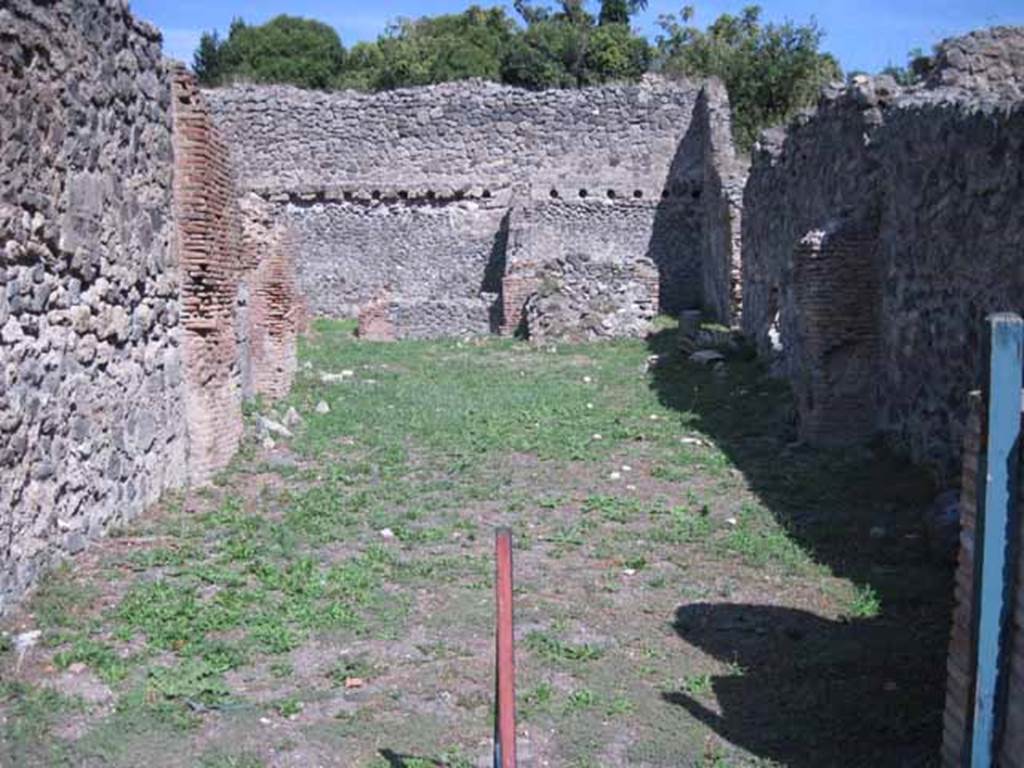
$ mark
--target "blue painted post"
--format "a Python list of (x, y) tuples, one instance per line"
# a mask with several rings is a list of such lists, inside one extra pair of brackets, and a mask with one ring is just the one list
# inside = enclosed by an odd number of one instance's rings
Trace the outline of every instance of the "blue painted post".
[(988, 393), (988, 436), (984, 500), (979, 509), (975, 556), (980, 558), (980, 567), (975, 571), (981, 582), (974, 588), (978, 601), (977, 666), (971, 757), (971, 768), (991, 768), (994, 764), (998, 696), (1002, 663), (1001, 650), (1007, 616), (1010, 584), (1008, 565), (1009, 532), (1016, 512), (1016, 486), (1018, 470), (1018, 444), (1021, 422), (1024, 321), (1014, 313), (1001, 313), (990, 316), (991, 357)]

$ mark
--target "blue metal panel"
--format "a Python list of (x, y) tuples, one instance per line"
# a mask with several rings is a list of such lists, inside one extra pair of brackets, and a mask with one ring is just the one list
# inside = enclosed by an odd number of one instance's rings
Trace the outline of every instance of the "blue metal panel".
[(995, 742), (1000, 672), (1002, 667), (1001, 650), (1009, 609), (1008, 601), (1011, 582), (1008, 566), (1009, 533), (1016, 510), (1016, 486), (1018, 470), (1018, 442), (1020, 433), (1022, 374), (1024, 342), (1024, 321), (1015, 314), (1004, 313), (991, 316), (991, 357), (988, 394), (988, 437), (984, 502), (979, 508), (975, 556), (980, 558), (980, 583), (974, 589), (978, 601), (977, 666), (971, 757), (971, 768), (991, 768), (994, 764)]

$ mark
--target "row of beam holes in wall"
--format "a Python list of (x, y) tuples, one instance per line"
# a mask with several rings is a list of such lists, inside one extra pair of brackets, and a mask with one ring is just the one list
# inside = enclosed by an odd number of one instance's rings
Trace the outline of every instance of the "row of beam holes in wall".
[[(667, 199), (670, 197), (682, 197), (686, 195), (685, 190), (678, 188), (671, 189), (665, 188), (661, 194), (662, 199)], [(616, 199), (618, 195), (617, 191), (613, 189), (608, 189), (606, 193), (607, 199)], [(643, 190), (638, 189), (633, 191), (632, 196), (635, 199), (641, 199), (645, 196)], [(581, 188), (578, 193), (579, 198), (584, 199), (589, 197), (590, 193), (587, 189)], [(552, 199), (559, 199), (561, 196), (559, 190), (552, 188), (549, 194)], [(695, 200), (700, 198), (701, 193), (701, 189), (695, 189), (690, 192), (690, 196)]]
[[(400, 190), (394, 195), (388, 194), (386, 195), (379, 190), (372, 190), (371, 197), (374, 201), (396, 199), (404, 201), (410, 198), (409, 192), (405, 190)], [(666, 188), (662, 190), (661, 198), (666, 199), (673, 197), (680, 198), (686, 196), (686, 191), (678, 186), (672, 189)], [(459, 190), (452, 193), (451, 198), (458, 200), (467, 197), (464, 191)], [(607, 189), (606, 193), (607, 199), (618, 199), (618, 192), (613, 189)], [(437, 195), (433, 190), (429, 190), (422, 196), (428, 200), (437, 200)], [(701, 195), (701, 189), (693, 189), (689, 193), (693, 200), (698, 200)], [(641, 199), (645, 196), (643, 190), (637, 189), (632, 192), (633, 199)], [(582, 187), (578, 192), (579, 198), (584, 199), (590, 197), (590, 192)], [(561, 193), (556, 189), (552, 188), (549, 193), (551, 199), (560, 199)], [(492, 197), (490, 190), (484, 189), (478, 196), (483, 199), (488, 199)], [(346, 201), (351, 201), (356, 197), (352, 191), (346, 191), (343, 196)]]
[[(405, 190), (400, 190), (393, 195), (390, 193), (386, 194), (378, 190), (373, 190), (370, 195), (373, 201), (395, 199), (406, 201), (410, 198), (409, 192)], [(468, 196), (464, 191), (459, 190), (451, 193), (450, 197), (454, 199), (462, 199)], [(428, 200), (434, 200), (438, 197), (435, 191), (429, 190), (421, 196)], [(355, 193), (348, 191), (344, 191), (343, 196), (346, 201), (352, 201), (355, 197)], [(485, 189), (480, 193), (479, 197), (485, 199), (492, 198), (491, 190)]]

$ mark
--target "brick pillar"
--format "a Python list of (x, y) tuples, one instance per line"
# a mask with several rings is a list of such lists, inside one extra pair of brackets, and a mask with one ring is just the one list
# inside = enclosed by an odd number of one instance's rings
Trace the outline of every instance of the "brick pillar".
[(799, 243), (794, 254), (792, 284), (798, 340), (802, 362), (802, 375), (793, 382), (800, 415), (801, 436), (812, 443), (838, 445), (863, 442), (875, 433), (876, 386), (878, 371), (880, 285), (877, 270), (877, 239), (873, 229), (840, 224), (808, 233)]
[(943, 724), (942, 765), (951, 768), (960, 768), (969, 732), (968, 724), (972, 715), (974, 654), (971, 633), (973, 612), (974, 548), (977, 510), (982, 431), (982, 400), (980, 392), (972, 392), (969, 397), (969, 410), (963, 449), (962, 485), (960, 503), (961, 524), (959, 553), (955, 581), (955, 600), (947, 665), (947, 684)]
[(173, 71), (174, 206), (178, 263), (182, 273), (182, 322), (184, 329), (183, 355), (185, 364), (186, 419), (189, 436), (189, 479), (201, 484), (229, 462), (236, 451), (242, 434), (241, 391), (235, 322), (239, 280), (242, 268), (241, 229), (227, 152), (191, 75), (181, 67)]

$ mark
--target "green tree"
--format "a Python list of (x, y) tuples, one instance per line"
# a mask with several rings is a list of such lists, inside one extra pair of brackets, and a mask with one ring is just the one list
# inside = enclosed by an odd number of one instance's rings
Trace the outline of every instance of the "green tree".
[(264, 83), (287, 83), (308, 88), (327, 88), (344, 66), (344, 51), (340, 38), (332, 27), (321, 22), (281, 14), (263, 25), (250, 26), (240, 19), (233, 20), (227, 39), (219, 41), (215, 33), (206, 33), (201, 40), (194, 64), (201, 83), (214, 85), (238, 79)]
[(496, 80), (500, 77), (501, 63), (517, 30), (514, 21), (500, 8), (488, 9), (472, 6), (463, 13), (416, 19), (400, 19), (390, 24), (386, 32), (373, 43), (356, 45), (349, 54), (347, 63), (338, 81), (340, 85), (381, 89), (441, 82), (477, 77)]
[(598, 82), (613, 80), (637, 80), (648, 70), (651, 59), (651, 49), (646, 40), (632, 33), (627, 24), (603, 24), (591, 33), (586, 54), (587, 73)]
[(533, 88), (583, 86), (617, 80), (636, 80), (646, 71), (650, 58), (650, 48), (646, 40), (632, 32), (626, 23), (610, 23), (602, 25), (585, 9), (581, 0), (563, 0), (558, 10), (535, 6), (519, 0), (515, 7), (527, 24), (526, 29), (514, 40), (502, 65), (502, 79), (506, 82)]
[(890, 64), (882, 70), (882, 74), (887, 74), (893, 77), (899, 85), (910, 86), (923, 81), (928, 75), (934, 65), (933, 59), (924, 53), (921, 48), (914, 48), (907, 54), (907, 64), (903, 66)]
[(761, 129), (786, 120), (798, 110), (814, 103), (822, 85), (843, 75), (835, 58), (819, 49), (824, 33), (813, 19), (806, 23), (761, 24), (761, 7), (749, 6), (738, 15), (723, 14), (704, 31), (690, 24), (694, 14), (693, 7), (685, 7), (680, 17), (664, 16), (659, 20), (662, 32), (657, 39), (659, 66), (665, 73), (699, 77), (717, 76), (726, 83), (732, 107), (734, 135), (738, 145), (745, 150), (751, 147)]
[(616, 24), (623, 24), (628, 25), (631, 16), (647, 7), (647, 0), (601, 0), (601, 7), (599, 15), (599, 25)]
[(193, 69), (200, 84), (207, 86), (215, 86), (220, 84), (222, 80), (220, 57), (221, 42), (216, 31), (203, 33), (193, 58)]

